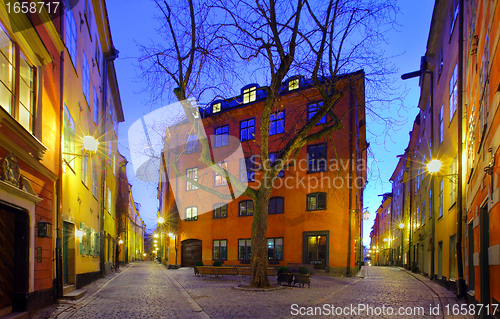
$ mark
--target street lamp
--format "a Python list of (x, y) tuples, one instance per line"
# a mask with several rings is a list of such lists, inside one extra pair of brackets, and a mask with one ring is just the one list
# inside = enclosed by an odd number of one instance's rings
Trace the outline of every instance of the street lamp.
[(370, 213), (367, 211), (366, 210), (363, 214), (363, 218), (364, 220), (368, 220), (370, 216)]
[(154, 238), (158, 238), (159, 236), (156, 232), (154, 235)]
[(426, 165), (427, 171), (431, 174), (435, 174), (439, 172), (442, 166), (441, 160), (435, 159), (433, 160), (432, 160)]
[(165, 220), (164, 219), (163, 217), (159, 217), (157, 221), (159, 222), (157, 223), (163, 224)]

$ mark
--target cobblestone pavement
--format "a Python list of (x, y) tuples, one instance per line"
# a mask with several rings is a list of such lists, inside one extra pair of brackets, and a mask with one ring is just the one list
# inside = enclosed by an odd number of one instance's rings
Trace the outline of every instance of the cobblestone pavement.
[[(37, 318), (231, 318), (290, 318), (323, 317), (327, 315), (344, 318), (448, 318), (443, 311), (444, 306), (458, 303), (453, 294), (422, 276), (416, 275), (396, 267), (367, 267), (362, 273), (365, 278), (355, 277), (350, 278), (319, 275), (314, 275), (311, 279), (311, 288), (286, 287), (280, 290), (262, 292), (237, 290), (232, 288), (241, 284), (236, 276), (210, 277), (195, 277), (192, 268), (182, 268), (175, 270), (168, 270), (165, 266), (152, 262), (140, 262), (122, 270), (122, 273), (106, 280), (102, 279), (96, 283), (88, 286), (92, 291), (78, 301), (60, 304), (51, 311), (46, 309), (38, 314)], [(439, 313), (430, 314), (431, 308), (435, 312), (439, 308)], [(275, 276), (269, 279), (275, 284)], [(244, 283), (248, 284), (248, 278)]]

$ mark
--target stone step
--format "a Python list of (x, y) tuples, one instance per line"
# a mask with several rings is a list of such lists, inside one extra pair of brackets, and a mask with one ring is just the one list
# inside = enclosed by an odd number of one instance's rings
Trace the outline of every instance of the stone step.
[(1, 316), (0, 319), (29, 319), (29, 313), (27, 312), (16, 312), (3, 316)]
[(73, 284), (67, 284), (63, 286), (63, 295), (65, 295), (75, 290), (76, 288), (77, 287)]
[(83, 289), (79, 289), (63, 295), (62, 299), (77, 300), (79, 299), (86, 294), (86, 290)]

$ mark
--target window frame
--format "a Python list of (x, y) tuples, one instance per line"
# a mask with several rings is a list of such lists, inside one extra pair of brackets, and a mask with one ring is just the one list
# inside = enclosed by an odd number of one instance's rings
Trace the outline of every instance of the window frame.
[(451, 76), (450, 78), (449, 87), (449, 122), (451, 123), (455, 113), (456, 113), (458, 105), (458, 63), (456, 63)]
[[(254, 204), (252, 200), (243, 200), (238, 202), (238, 217), (253, 216), (254, 210), (255, 209)], [(252, 211), (252, 213), (250, 214), (248, 213), (249, 209), (249, 203), (251, 203)], [(245, 214), (242, 214), (242, 204), (245, 204)]]
[[(326, 192), (313, 192), (315, 193), (310, 193), (306, 195), (306, 210), (309, 211), (326, 210), (327, 208), (327, 199)], [(320, 203), (320, 200), (319, 195), (324, 196), (324, 208), (318, 208)], [(316, 202), (316, 208), (312, 208), (312, 207), (310, 204), (310, 198), (315, 198)]]
[[(221, 126), (217, 127), (214, 129), (215, 141), (214, 139), (215, 148), (223, 147), (228, 145), (229, 133), (229, 125), (223, 125)], [(219, 134), (218, 130), (220, 130)]]
[[(214, 204), (213, 213), (213, 219), (218, 219), (227, 218), (228, 216), (228, 207), (227, 203), (216, 203), (218, 204)], [(219, 210), (219, 216), (217, 216), (217, 210)], [(224, 209), (225, 213), (223, 217), (223, 214), (222, 215)]]
[[(272, 237), (270, 238), (266, 238), (266, 243), (268, 254), (268, 261), (280, 261), (284, 260), (284, 238), (282, 237)], [(276, 243), (277, 240), (281, 240), (281, 250), (281, 258), (277, 258), (277, 252), (276, 254), (277, 249), (276, 249), (278, 245)], [(270, 239), (273, 243), (273, 248), (272, 248), (274, 252), (273, 255), (274, 258), (269, 257), (269, 245)]]
[[(227, 248), (228, 246), (227, 239), (215, 239), (213, 240), (212, 255), (212, 260), (215, 261), (223, 261), (227, 260)], [(214, 258), (216, 257), (216, 253), (215, 248), (218, 247), (219, 249), (219, 257), (221, 258)], [(223, 258), (222, 253), (222, 247), (225, 247), (225, 258)], [(225, 246), (222, 246), (222, 243), (225, 242)], [(217, 241), (217, 246), (216, 244)]]
[[(194, 221), (198, 220), (198, 213), (197, 206), (190, 206), (185, 208), (185, 221)], [(188, 209), (190, 212), (190, 216), (188, 219)], [(195, 213), (195, 215), (192, 214)]]
[(300, 88), (300, 80), (301, 79), (297, 78), (288, 81), (288, 91), (291, 91), (296, 90)]
[[(284, 214), (285, 207), (284, 198), (285, 197), (279, 196), (274, 196), (269, 199), (268, 210), (268, 215), (271, 215)], [(280, 200), (281, 200), (282, 206), (282, 211), (278, 212), (278, 208), (277, 201)], [(274, 210), (271, 210), (271, 205), (272, 205), (271, 201), (273, 201), (274, 205)]]
[[(186, 169), (186, 177), (187, 177), (197, 182), (198, 180), (198, 167), (192, 167)], [(198, 189), (196, 185), (192, 184), (191, 182), (186, 180), (186, 191), (198, 190), (196, 189)], [(191, 173), (195, 173), (194, 175)]]
[[(192, 133), (187, 136), (186, 143), (186, 154), (190, 154), (199, 152), (199, 141), (197, 136), (196, 133)], [(194, 140), (191, 139), (194, 137)]]
[[(214, 170), (214, 187), (227, 186), (228, 184), (226, 177), (224, 177), (220, 175), (216, 172)], [(227, 171), (228, 171), (228, 162), (225, 161), (217, 163), (217, 165), (219, 165), (224, 169)], [(219, 177), (220, 179), (217, 178)], [(218, 181), (219, 179), (219, 183)]]
[[(325, 172), (327, 171), (328, 163), (327, 151), (327, 147), (326, 143), (317, 143), (319, 144), (315, 144), (309, 145), (307, 147), (307, 162), (308, 166), (307, 169), (307, 173), (316, 173)], [(310, 156), (311, 154), (310, 149), (314, 148), (318, 148), (319, 146), (323, 146), (323, 154), (321, 154), (325, 157), (320, 157), (311, 159)], [(314, 168), (315, 166), (311, 164), (311, 161), (317, 161), (316, 166), (318, 167)], [(314, 154), (318, 154), (320, 153), (316, 150)], [(324, 162), (324, 166), (318, 164), (323, 164)], [(322, 169), (319, 168), (322, 167)]]
[[(323, 101), (316, 101), (318, 102), (309, 103), (307, 106), (307, 121), (309, 122), (313, 116), (314, 116), (323, 105)], [(326, 114), (314, 125), (326, 124), (327, 119), (327, 115)]]
[[(252, 159), (256, 158), (253, 156), (249, 156), (251, 157), (240, 158), (239, 163), (239, 178), (242, 183), (247, 183), (256, 181), (255, 180), (255, 173), (256, 167), (255, 163)], [(243, 165), (241, 164), (245, 164), (245, 170), (243, 170)]]
[[(246, 261), (249, 263), (250, 263), (251, 253), (251, 238), (241, 238), (243, 239), (238, 239), (238, 260), (242, 261)], [(241, 247), (244, 247), (244, 253), (242, 254), (241, 250), (240, 252)], [(244, 243), (244, 245), (241, 245), (242, 240)]]
[(68, 50), (69, 55), (75, 71), (77, 67), (77, 26), (75, 18), (73, 12), (72, 8), (66, 5), (65, 22), (65, 43)]
[(69, 168), (74, 172), (74, 168), (72, 162), (72, 155), (69, 154), (75, 154), (75, 122), (68, 108), (66, 103), (64, 104), (63, 127), (63, 152), (68, 154), (63, 154), (64, 161)]
[[(282, 110), (280, 111), (271, 113), (270, 115), (269, 122), (269, 136), (272, 136), (281, 134), (285, 132), (285, 112), (286, 111)], [(282, 122), (281, 129), (282, 127), (282, 131), (278, 131), (278, 122)], [(274, 133), (272, 133), (272, 127), (274, 124)], [(279, 114), (280, 116), (282, 113), (282, 118), (279, 118)], [(273, 118), (274, 115), (274, 120)]]
[(214, 103), (212, 106), (212, 114), (220, 113), (222, 109), (221, 103), (219, 101), (218, 103)]
[[(274, 165), (275, 161), (279, 154), (279, 152), (270, 152), (269, 155), (269, 159), (271, 166)], [(278, 172), (277, 177), (281, 177), (280, 178), (284, 177), (284, 169), (283, 169)], [(279, 160), (282, 161), (282, 159)], [(273, 157), (272, 159), (270, 158)]]
[(85, 50), (83, 50), (82, 59), (82, 91), (84, 95), (87, 104), (90, 108), (90, 87), (91, 83), (90, 78), (90, 70), (87, 58), (85, 52)]
[(252, 86), (242, 90), (243, 100), (243, 104), (247, 104), (250, 103), (255, 102), (257, 97), (256, 94), (257, 90), (257, 86)]
[[(240, 121), (239, 126), (239, 134), (240, 140), (241, 142), (255, 140), (255, 117), (253, 118), (251, 118)], [(251, 138), (249, 137), (250, 135), (250, 128), (253, 128)], [(250, 125), (249, 127), (248, 122), (252, 121), (253, 121), (253, 123), (251, 127)], [(246, 138), (243, 137), (243, 131), (246, 131)], [(246, 122), (247, 126), (246, 127), (242, 127)]]

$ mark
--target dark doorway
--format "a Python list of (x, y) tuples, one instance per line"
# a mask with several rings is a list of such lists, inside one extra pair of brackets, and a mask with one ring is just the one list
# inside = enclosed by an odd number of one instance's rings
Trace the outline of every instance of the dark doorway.
[(322, 231), (320, 232), (303, 232), (303, 263), (310, 264), (314, 265), (314, 269), (323, 269), (328, 271), (329, 256), (328, 255), (328, 248), (329, 232)]
[(441, 241), (439, 242), (438, 243), (438, 273), (437, 275), (440, 280), (442, 276), (442, 268), (443, 250), (443, 242)]
[(10, 206), (0, 205), (0, 305), (0, 316), (13, 312), (27, 310), (26, 297), (29, 289), (29, 257), (28, 253), (29, 249), (29, 220), (28, 213)]
[[(479, 255), (480, 277), (480, 301), (485, 307), (490, 305), (490, 273), (488, 252), (489, 244), (489, 219), (488, 208), (487, 203), (480, 208), (480, 248)], [(481, 311), (481, 318), (488, 318), (486, 311)]]
[(468, 277), (469, 281), (468, 284), (468, 289), (471, 290), (475, 290), (475, 278), (474, 255), (474, 233), (473, 222), (472, 222), (468, 224)]
[(63, 283), (64, 285), (68, 284), (69, 262), (69, 241), (71, 236), (70, 235), (70, 230), (71, 228), (69, 223), (65, 222), (63, 224)]
[(181, 242), (181, 251), (182, 267), (194, 267), (197, 261), (202, 261), (202, 241), (195, 239), (188, 239), (190, 240), (185, 240)]

